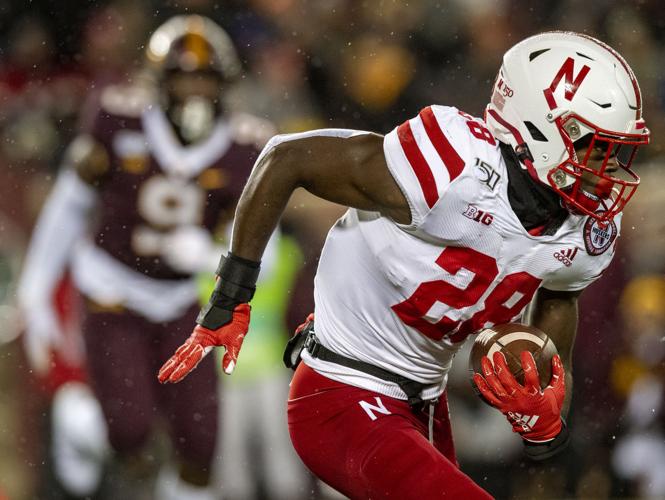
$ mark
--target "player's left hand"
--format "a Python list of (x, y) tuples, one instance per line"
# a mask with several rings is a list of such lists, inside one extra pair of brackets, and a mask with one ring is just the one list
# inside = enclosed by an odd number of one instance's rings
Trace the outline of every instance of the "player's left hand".
[(47, 303), (34, 307), (19, 305), (24, 324), (23, 342), (27, 359), (30, 367), (38, 376), (46, 376), (51, 368), (52, 356), (56, 351), (62, 354), (66, 354), (64, 337), (65, 333), (57, 317), (57, 313), (52, 305)]
[(541, 389), (537, 368), (532, 354), (524, 350), (521, 354), (521, 362), (524, 373), (524, 385), (519, 384), (508, 367), (503, 353), (497, 351), (493, 356), (493, 363), (485, 356), (481, 361), (482, 376), (476, 372), (473, 377), (474, 382), (483, 397), (492, 405), (504, 413), (513, 427), (513, 431), (518, 433), (528, 442), (543, 443), (552, 440), (561, 432), (562, 426), (561, 412), (565, 394), (565, 373), (560, 357), (556, 354), (552, 359), (552, 379), (546, 389)]
[(315, 318), (314, 313), (310, 313), (307, 317), (305, 321), (302, 323), (295, 329), (294, 336), (296, 336), (302, 332), (314, 319)]
[(208, 353), (216, 346), (223, 346), (226, 350), (222, 362), (223, 371), (227, 374), (231, 374), (235, 367), (240, 349), (249, 327), (250, 313), (250, 306), (245, 302), (234, 307), (231, 320), (215, 330), (209, 329), (197, 324), (192, 333), (182, 346), (178, 348), (173, 356), (163, 365), (158, 374), (158, 378), (161, 383), (175, 383), (180, 381), (195, 368)]

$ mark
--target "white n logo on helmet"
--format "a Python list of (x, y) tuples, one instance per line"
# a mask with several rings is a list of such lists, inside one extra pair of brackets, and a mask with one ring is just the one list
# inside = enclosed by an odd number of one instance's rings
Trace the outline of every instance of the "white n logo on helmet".
[(574, 58), (568, 57), (561, 67), (548, 88), (543, 90), (550, 109), (555, 109), (557, 105), (553, 95), (559, 85), (561, 80), (565, 78), (564, 91), (564, 95), (565, 99), (571, 101), (590, 70), (590, 66), (584, 65), (576, 77), (574, 77)]

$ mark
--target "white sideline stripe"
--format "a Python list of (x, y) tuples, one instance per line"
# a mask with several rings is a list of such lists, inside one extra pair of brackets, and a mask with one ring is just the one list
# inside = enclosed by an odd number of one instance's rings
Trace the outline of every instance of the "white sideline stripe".
[[(532, 342), (538, 345), (542, 349), (546, 341), (535, 335), (528, 332), (513, 332), (502, 337), (500, 340), (502, 344), (507, 345), (516, 340), (524, 340)], [(492, 359), (494, 353), (499, 351), (502, 346), (495, 342), (489, 350), (486, 356)]]

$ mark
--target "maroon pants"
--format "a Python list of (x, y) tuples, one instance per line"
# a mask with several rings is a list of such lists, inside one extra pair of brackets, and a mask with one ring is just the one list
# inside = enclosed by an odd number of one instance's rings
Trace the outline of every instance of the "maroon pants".
[(182, 318), (166, 323), (156, 324), (130, 312), (115, 313), (87, 311), (83, 325), (91, 384), (101, 404), (108, 427), (110, 443), (118, 453), (135, 453), (143, 447), (157, 422), (167, 422), (175, 454), (182, 460), (206, 468), (212, 463), (216, 443), (218, 408), (217, 381), (213, 355), (208, 355), (190, 375), (178, 384), (160, 385), (157, 379), (157, 372), (161, 366), (188, 337), (195, 323), (198, 306), (193, 306)]
[(423, 500), (445, 498), (470, 500), (492, 498), (460, 470), (456, 462), (445, 393), (441, 398), (435, 411), (434, 426), (434, 446), (428, 440), (428, 415), (425, 411), (414, 413), (406, 402), (330, 380), (301, 363), (292, 381), (288, 405), (288, 419), (291, 438), (295, 448), (303, 461), (315, 475), (342, 493), (353, 499), (379, 499), (386, 498)]

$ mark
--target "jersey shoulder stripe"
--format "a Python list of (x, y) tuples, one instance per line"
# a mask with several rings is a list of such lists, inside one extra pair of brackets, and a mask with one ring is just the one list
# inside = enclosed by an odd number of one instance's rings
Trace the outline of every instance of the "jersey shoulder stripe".
[(417, 226), (444, 195), (452, 182), (461, 177), (468, 160), (470, 139), (468, 127), (464, 126), (464, 119), (456, 108), (434, 105), (423, 109), (419, 114), (395, 128), (384, 138), (384, 150), (387, 166), (405, 195), (412, 212), (412, 226)]
[(444, 133), (431, 106), (422, 110), (417, 117), (405, 122), (397, 128), (397, 134), (403, 151), (419, 183), (428, 208), (432, 208), (439, 198), (441, 193), (446, 186), (461, 174), (465, 164)]
[(402, 148), (410, 166), (413, 170), (419, 183), (426, 202), (429, 208), (433, 207), (439, 197), (436, 182), (429, 165), (422, 153), (415, 138), (409, 121), (406, 121), (397, 128), (397, 134)]
[(431, 106), (422, 110), (419, 115), (423, 123), (426, 132), (431, 142), (448, 171), (451, 182), (460, 175), (465, 165), (465, 163), (446, 137), (441, 128), (434, 114)]

